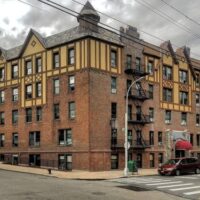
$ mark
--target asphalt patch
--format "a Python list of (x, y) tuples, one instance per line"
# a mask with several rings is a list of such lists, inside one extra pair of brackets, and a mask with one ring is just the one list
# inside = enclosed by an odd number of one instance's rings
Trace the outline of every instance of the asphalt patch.
[(149, 191), (153, 191), (151, 189), (143, 188), (135, 186), (129, 185), (125, 186), (116, 186), (123, 189), (126, 189), (138, 192)]

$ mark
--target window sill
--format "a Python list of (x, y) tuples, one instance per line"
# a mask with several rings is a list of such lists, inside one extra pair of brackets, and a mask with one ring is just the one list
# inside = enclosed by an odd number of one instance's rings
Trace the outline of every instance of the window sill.
[(74, 145), (72, 144), (65, 144), (61, 145), (63, 144), (58, 144), (59, 147), (72, 147)]
[(40, 148), (40, 145), (36, 145), (38, 146), (29, 146), (29, 148)]

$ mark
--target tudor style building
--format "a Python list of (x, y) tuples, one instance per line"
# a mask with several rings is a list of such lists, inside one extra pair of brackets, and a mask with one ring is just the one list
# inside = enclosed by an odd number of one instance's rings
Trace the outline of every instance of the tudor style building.
[(145, 76), (144, 80), (134, 85), (129, 95), (128, 118), (128, 140), (130, 144), (129, 158), (137, 161), (138, 167), (146, 168), (155, 167), (166, 159), (175, 156), (184, 156), (189, 154), (200, 157), (200, 61), (190, 57), (189, 49), (185, 47), (173, 51), (170, 41), (164, 43), (159, 47), (148, 43), (141, 40), (136, 28), (131, 27), (120, 29), (120, 35), (115, 34), (99, 26), (100, 17), (88, 1), (78, 16), (79, 26), (45, 38), (34, 30), (30, 31), (23, 45), (7, 50), (0, 48), (0, 149), (1, 159), (8, 163), (25, 165), (57, 168), (64, 170), (78, 169), (95, 171), (99, 170), (124, 169), (124, 131), (125, 95), (130, 84), (139, 77)]

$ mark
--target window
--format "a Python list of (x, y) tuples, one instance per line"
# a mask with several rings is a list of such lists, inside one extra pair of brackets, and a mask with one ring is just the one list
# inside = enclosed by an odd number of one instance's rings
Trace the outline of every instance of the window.
[(118, 154), (111, 154), (111, 169), (118, 169)]
[(163, 101), (170, 102), (172, 102), (172, 89), (167, 88), (163, 88)]
[(197, 146), (200, 146), (200, 134), (197, 134), (196, 136)]
[(40, 159), (40, 155), (38, 154), (30, 154), (29, 157), (29, 165), (32, 166), (40, 166), (41, 162)]
[(196, 114), (196, 126), (199, 126), (200, 124), (200, 114)]
[(60, 92), (60, 83), (59, 79), (54, 79), (53, 82), (54, 86), (53, 84), (53, 88), (54, 94), (59, 94)]
[(35, 147), (40, 146), (40, 131), (32, 131), (34, 132), (29, 132), (29, 145), (32, 146), (37, 146)]
[(155, 132), (151, 131), (149, 133), (149, 141), (150, 145), (154, 145), (154, 133)]
[(196, 86), (199, 86), (200, 84), (200, 78), (199, 74), (196, 74), (196, 81), (195, 79), (196, 83)]
[(158, 145), (162, 145), (162, 132), (159, 131), (158, 134)]
[(14, 102), (18, 101), (18, 95), (19, 91), (18, 93), (18, 88), (13, 88), (12, 91), (12, 101)]
[(5, 69), (4, 68), (0, 68), (0, 81), (4, 81), (5, 77)]
[(36, 97), (41, 97), (42, 95), (42, 87), (41, 82), (37, 82), (36, 85)]
[(69, 65), (73, 65), (75, 62), (75, 52), (74, 48), (70, 48), (69, 50), (68, 48), (68, 63)]
[(0, 125), (4, 125), (5, 123), (5, 113), (4, 112), (0, 112)]
[(18, 65), (16, 64), (14, 65), (12, 65), (12, 68), (11, 71), (12, 69), (11, 74), (12, 79), (14, 79), (18, 77)]
[(165, 122), (166, 124), (170, 124), (171, 122), (171, 111), (170, 110), (166, 110), (165, 113)]
[(150, 153), (150, 168), (156, 167), (155, 166), (155, 164), (154, 153)]
[(188, 76), (187, 71), (180, 70), (179, 73), (179, 79), (180, 83), (182, 83), (186, 84), (188, 81)]
[(191, 134), (190, 135), (190, 142), (193, 146), (194, 139), (193, 141), (193, 136), (195, 135)]
[(117, 118), (117, 103), (111, 103), (111, 118), (113, 119)]
[(59, 53), (58, 52), (54, 52), (53, 55), (53, 67), (54, 69), (59, 67), (60, 65), (60, 64), (59, 61), (60, 63), (59, 58)]
[(200, 94), (197, 94), (196, 92), (196, 105), (199, 106), (200, 104)]
[(163, 153), (159, 153), (158, 156), (158, 163), (161, 164), (163, 163)]
[[(127, 92), (132, 83), (132, 80), (127, 80)], [(132, 93), (131, 88), (129, 91), (129, 95), (133, 94)]]
[(153, 99), (153, 92), (154, 90), (153, 85), (149, 84), (149, 98)]
[(12, 113), (12, 122), (13, 124), (17, 124), (18, 122), (18, 110), (13, 110)]
[(137, 130), (136, 133), (136, 145), (140, 145), (138, 146), (142, 145), (142, 134), (141, 130)]
[(117, 91), (117, 78), (115, 77), (111, 77), (111, 93), (116, 93)]
[(111, 145), (113, 146), (117, 145), (117, 129), (116, 128), (112, 128), (111, 133)]
[(132, 120), (132, 105), (128, 105), (128, 120)]
[(181, 125), (186, 125), (187, 123), (187, 113), (186, 112), (182, 112), (181, 115)]
[(59, 133), (59, 145), (71, 145), (72, 143), (72, 130), (70, 129), (62, 129), (58, 131)]
[(26, 108), (26, 122), (32, 122), (32, 109), (30, 108)]
[(141, 65), (141, 59), (138, 57), (136, 57), (136, 70), (139, 71), (140, 71)]
[(172, 80), (172, 68), (168, 66), (164, 65), (163, 68), (163, 79), (168, 80)]
[(132, 145), (132, 141), (133, 139), (132, 134), (132, 130), (128, 130), (128, 141), (130, 145)]
[(117, 67), (117, 51), (115, 50), (111, 50), (111, 67)]
[(18, 147), (18, 133), (13, 133), (12, 136), (12, 146), (14, 147)]
[(149, 108), (149, 118), (152, 123), (154, 120), (154, 108)]
[(132, 63), (132, 56), (131, 55), (127, 55), (127, 69), (131, 69)]
[(36, 61), (36, 73), (40, 73), (42, 70), (42, 61), (40, 57), (37, 57), (35, 63)]
[(25, 75), (31, 75), (32, 73), (32, 64), (31, 60), (27, 60), (29, 61), (25, 61)]
[(178, 94), (180, 94), (180, 104), (187, 105), (188, 103), (188, 92), (184, 92), (182, 91)]
[(69, 88), (68, 86), (69, 90), (70, 91), (74, 91), (75, 89), (75, 76), (74, 75), (70, 75), (68, 78), (68, 84)]
[(5, 138), (5, 134), (4, 133), (0, 133), (0, 147), (4, 147)]
[(31, 99), (32, 97), (32, 85), (26, 85), (26, 95), (25, 93), (26, 97), (25, 95), (26, 99)]
[(2, 90), (0, 92), (0, 103), (4, 103), (5, 101), (5, 92), (6, 91)]
[(69, 102), (69, 118), (71, 119), (75, 119), (76, 114), (75, 109), (75, 102)]
[(147, 66), (147, 72), (151, 75), (153, 75), (153, 61), (149, 60)]
[(58, 157), (58, 168), (62, 170), (72, 170), (72, 155), (70, 154), (59, 154)]
[(59, 104), (54, 104), (54, 119), (60, 119), (60, 113), (59, 108)]
[(36, 107), (36, 121), (42, 121), (42, 107), (38, 106), (40, 107)]

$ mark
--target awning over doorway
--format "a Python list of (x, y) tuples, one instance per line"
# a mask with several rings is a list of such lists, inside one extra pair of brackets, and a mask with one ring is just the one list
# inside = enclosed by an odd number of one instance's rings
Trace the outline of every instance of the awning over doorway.
[(180, 140), (178, 141), (177, 141), (175, 146), (176, 150), (191, 150), (192, 149), (192, 145), (189, 141), (185, 140)]

